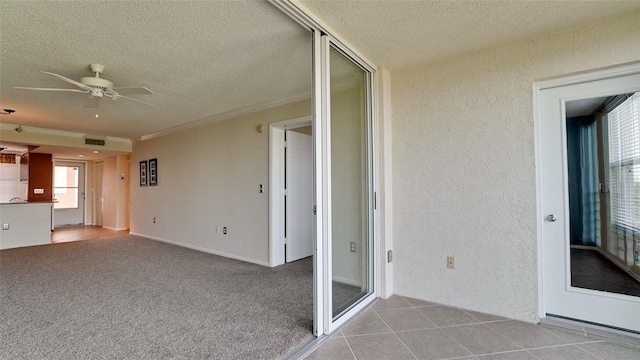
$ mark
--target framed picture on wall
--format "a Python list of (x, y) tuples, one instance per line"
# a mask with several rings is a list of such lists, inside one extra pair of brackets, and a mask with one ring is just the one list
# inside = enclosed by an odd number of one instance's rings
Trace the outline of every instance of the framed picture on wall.
[(147, 162), (145, 159), (144, 161), (140, 161), (140, 186), (142, 187), (146, 187), (148, 183), (147, 179)]
[(152, 186), (157, 186), (158, 184), (158, 179), (157, 158), (155, 158), (149, 160), (149, 184)]

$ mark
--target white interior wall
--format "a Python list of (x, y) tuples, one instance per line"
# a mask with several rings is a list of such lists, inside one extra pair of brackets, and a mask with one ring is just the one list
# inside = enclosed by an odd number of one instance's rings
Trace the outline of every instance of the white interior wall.
[[(538, 317), (535, 160), (532, 86), (535, 80), (640, 60), (640, 14), (636, 13), (594, 23), (429, 65), (392, 73), (393, 139), (394, 286), (395, 293), (528, 321), (536, 321)], [(456, 256), (456, 270), (446, 269), (446, 256)]]
[(116, 175), (113, 180), (116, 181), (118, 190), (117, 201), (116, 224), (116, 229), (129, 229), (129, 214), (130, 192), (130, 155), (119, 155), (115, 157), (117, 161), (116, 166)]
[[(307, 116), (311, 115), (311, 104), (308, 99), (209, 124), (140, 142), (134, 144), (131, 162), (131, 232), (193, 248), (268, 266), (268, 218), (268, 138), (268, 131), (260, 133), (256, 129), (261, 123), (266, 129), (268, 123)], [(139, 187), (139, 161), (158, 158), (158, 186)], [(258, 193), (259, 184), (264, 184), (264, 193)], [(227, 227), (227, 235), (222, 234), (222, 227)], [(220, 227), (220, 233), (216, 233), (216, 227)]]
[[(129, 228), (129, 196), (128, 189), (130, 185), (129, 177), (129, 155), (118, 155), (104, 159), (104, 167), (102, 183), (103, 199), (103, 222), (102, 226), (108, 228), (116, 230), (125, 230)], [(125, 178), (121, 180), (121, 174), (125, 174)], [(133, 182), (138, 179), (132, 179), (131, 182)]]

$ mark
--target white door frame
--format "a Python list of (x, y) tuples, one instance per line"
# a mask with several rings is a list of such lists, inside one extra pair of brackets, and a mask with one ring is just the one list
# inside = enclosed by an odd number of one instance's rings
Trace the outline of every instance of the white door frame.
[(306, 116), (304, 117), (286, 120), (269, 124), (269, 266), (274, 267), (285, 263), (285, 242), (283, 230), (284, 218), (284, 160), (284, 136), (285, 130), (293, 129), (312, 125), (312, 116)]
[[(88, 161), (79, 160), (75, 160), (61, 159), (56, 158), (54, 161), (54, 168), (59, 164), (62, 166), (67, 166), (67, 164), (82, 164), (84, 169), (83, 182), (83, 188), (82, 190), (84, 195), (83, 198), (85, 199), (79, 199), (79, 202), (82, 202), (83, 206), (83, 212), (82, 216), (84, 225), (92, 225), (92, 223), (88, 221), (91, 210), (87, 205), (89, 203), (87, 200), (87, 190), (89, 182), (88, 183), (89, 178), (88, 176), (89, 170)], [(54, 222), (52, 219), (52, 230), (54, 227)], [(55, 177), (53, 183), (55, 188)], [(52, 213), (55, 214), (55, 208)]]
[(608, 79), (622, 76), (640, 73), (640, 62), (636, 62), (618, 66), (586, 72), (568, 76), (534, 83), (533, 88), (534, 122), (536, 178), (536, 197), (537, 231), (538, 281), (538, 314), (540, 318), (546, 318), (544, 275), (545, 271), (544, 260), (544, 240), (543, 242), (545, 216), (547, 210), (543, 208), (543, 193), (542, 180), (543, 176), (542, 161), (542, 152), (541, 148), (543, 141), (541, 130), (540, 101), (541, 91), (546, 89)]

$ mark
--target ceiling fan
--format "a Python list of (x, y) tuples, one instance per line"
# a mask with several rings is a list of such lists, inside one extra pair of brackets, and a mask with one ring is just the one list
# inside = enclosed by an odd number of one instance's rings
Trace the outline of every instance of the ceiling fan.
[(149, 103), (130, 97), (122, 95), (124, 94), (131, 95), (153, 95), (152, 91), (144, 87), (113, 87), (114, 84), (108, 80), (100, 78), (100, 74), (104, 72), (105, 66), (98, 64), (90, 64), (91, 71), (95, 73), (95, 77), (82, 77), (79, 82), (57, 74), (41, 71), (43, 73), (57, 78), (71, 84), (75, 85), (81, 89), (47, 88), (15, 87), (15, 89), (26, 90), (49, 91), (75, 92), (89, 94), (89, 98), (85, 102), (85, 107), (90, 108), (97, 108), (101, 98), (106, 97), (116, 100), (122, 98), (153, 106), (157, 105)]

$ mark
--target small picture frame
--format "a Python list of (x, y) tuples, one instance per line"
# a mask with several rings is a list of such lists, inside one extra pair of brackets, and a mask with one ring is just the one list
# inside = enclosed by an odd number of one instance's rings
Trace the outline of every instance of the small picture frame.
[(149, 185), (152, 186), (157, 186), (158, 184), (158, 167), (157, 169), (158, 163), (157, 158), (155, 158), (149, 160)]
[(140, 186), (145, 188), (148, 184), (148, 179), (147, 162), (145, 159), (144, 161), (140, 161)]

